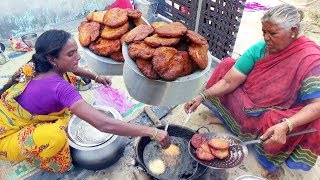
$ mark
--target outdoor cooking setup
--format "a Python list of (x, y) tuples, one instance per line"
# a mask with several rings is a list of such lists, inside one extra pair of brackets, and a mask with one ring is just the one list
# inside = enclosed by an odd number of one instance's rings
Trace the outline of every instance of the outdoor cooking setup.
[[(233, 47), (230, 45), (213, 42), (209, 42), (209, 51), (205, 52), (207, 63), (205, 67), (197, 70), (185, 76), (179, 77), (170, 81), (162, 79), (157, 80), (148, 78), (139, 68), (129, 51), (129, 43), (125, 43), (127, 38), (122, 34), (121, 39), (122, 44), (120, 49), (123, 56), (124, 61), (115, 60), (110, 54), (101, 55), (101, 53), (96, 51), (94, 46), (83, 47), (84, 57), (87, 62), (90, 69), (98, 74), (107, 75), (123, 75), (124, 82), (129, 95), (138, 101), (151, 106), (167, 107), (171, 107), (170, 112), (172, 108), (189, 100), (196, 96), (202, 89), (209, 75), (209, 71), (219, 62), (218, 58), (220, 58), (231, 52)], [(160, 122), (150, 109), (145, 111), (146, 117), (154, 123), (152, 126), (167, 130), (173, 143), (179, 147), (179, 153), (176, 159), (181, 160), (169, 165), (163, 157), (162, 149), (157, 144), (148, 137), (137, 138), (136, 142), (134, 146), (137, 165), (143, 169), (146, 173), (157, 179), (166, 179), (170, 178), (177, 179), (197, 179), (207, 171), (208, 167), (215, 168), (199, 162), (191, 153), (189, 141), (196, 132), (186, 127), (167, 123), (166, 125)], [(123, 137), (107, 134), (98, 135), (100, 139), (95, 139), (95, 142), (85, 142), (85, 139), (75, 132), (74, 124), (81, 126), (77, 117), (73, 117), (70, 122), (68, 129), (69, 141), (73, 159), (76, 165), (88, 169), (96, 170), (106, 168), (113, 164), (122, 156), (124, 147), (129, 143)], [(143, 0), (137, 1), (135, 7), (142, 10), (143, 20), (149, 27), (152, 22), (162, 21), (169, 24), (176, 21), (180, 22), (188, 28), (199, 33), (206, 39), (210, 39), (211, 33), (206, 33), (206, 27), (197, 23), (201, 18), (206, 19), (199, 11), (206, 11), (206, 4), (213, 6), (212, 1), (193, 1), (186, 4), (184, 1), (173, 1), (181, 6), (178, 9), (167, 3), (160, 1), (157, 8), (159, 13), (155, 16), (155, 12), (149, 9), (154, 7), (157, 2)], [(159, 174), (154, 173), (150, 167), (150, 154), (156, 154), (156, 158), (160, 158), (166, 164), (165, 170)], [(117, 119), (122, 119), (117, 112), (109, 107), (96, 107), (96, 108)], [(234, 43), (235, 39), (235, 35), (233, 32), (230, 44)], [(248, 152), (244, 152), (241, 156), (241, 163)], [(244, 2), (238, 4), (239, 8), (243, 8)], [(179, 18), (175, 17), (175, 13), (183, 16)], [(132, 31), (137, 25), (130, 25)], [(220, 47), (213, 48), (214, 43)], [(234, 31), (239, 30), (235, 27)], [(199, 4), (199, 8), (195, 9)], [(222, 51), (215, 51), (219, 49)]]

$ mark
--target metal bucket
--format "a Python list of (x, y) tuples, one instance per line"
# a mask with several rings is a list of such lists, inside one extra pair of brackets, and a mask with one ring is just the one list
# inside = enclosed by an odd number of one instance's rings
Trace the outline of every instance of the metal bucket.
[(128, 48), (127, 44), (123, 44), (122, 49), (123, 55), (125, 59), (123, 71), (123, 76), (125, 85), (127, 90), (131, 97), (132, 97), (138, 101), (146, 104), (158, 106), (174, 106), (185, 102), (195, 97), (202, 89), (206, 81), (206, 74), (208, 73), (211, 66), (212, 58), (208, 51), (208, 64), (207, 68), (203, 70), (199, 70), (189, 75), (179, 78), (174, 81), (154, 80), (148, 78), (143, 75), (137, 67), (136, 63), (129, 57), (128, 52)]
[(91, 50), (87, 48), (83, 48), (83, 54), (86, 61), (88, 65), (89, 69), (95, 72), (100, 75), (122, 75), (123, 71), (123, 62), (118, 62), (108, 57), (105, 57), (94, 54)]
[(142, 17), (146, 19), (149, 22), (156, 18), (157, 14), (158, 0), (135, 0), (134, 3), (134, 9), (140, 10), (142, 13)]

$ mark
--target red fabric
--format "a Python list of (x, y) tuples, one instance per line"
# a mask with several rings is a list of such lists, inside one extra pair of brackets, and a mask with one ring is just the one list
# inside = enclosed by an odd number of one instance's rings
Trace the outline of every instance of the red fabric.
[(256, 63), (253, 69), (248, 76), (246, 81), (243, 86), (243, 92), (245, 92), (246, 97), (244, 100), (244, 105), (246, 109), (258, 107), (262, 107), (279, 106), (285, 109), (290, 108), (297, 98), (298, 93), (297, 93), (300, 88), (305, 75), (314, 67), (320, 65), (320, 48), (314, 42), (303, 36), (292, 43), (284, 50), (276, 54), (265, 57)]
[(108, 7), (107, 10), (114, 8), (119, 8), (126, 9), (128, 8), (133, 9), (133, 8), (129, 0), (116, 0), (113, 4)]
[[(219, 97), (222, 104), (230, 114), (236, 122), (236, 126), (239, 126), (241, 132), (238, 136), (249, 134), (256, 136), (264, 132), (270, 127), (280, 122), (281, 119), (291, 117), (304, 107), (301, 105), (295, 104), (301, 83), (308, 71), (317, 66), (320, 66), (320, 47), (305, 37), (300, 37), (286, 49), (274, 55), (271, 55), (257, 62), (253, 69), (249, 74), (245, 83), (230, 93), (222, 97)], [(269, 146), (265, 146), (265, 152), (268, 154), (276, 154), (280, 152), (284, 152), (291, 153), (297, 145), (299, 145), (320, 156), (320, 141), (318, 141), (320, 134), (320, 118), (308, 124), (294, 129), (293, 132), (299, 131), (311, 127), (318, 129), (318, 132), (314, 133), (290, 138), (285, 145)], [(231, 69), (235, 62), (233, 58), (225, 58), (217, 67), (208, 82), (206, 88), (209, 88), (218, 81)], [(263, 108), (273, 106), (281, 106), (281, 110), (272, 109), (256, 117), (250, 116), (244, 113), (244, 109)]]

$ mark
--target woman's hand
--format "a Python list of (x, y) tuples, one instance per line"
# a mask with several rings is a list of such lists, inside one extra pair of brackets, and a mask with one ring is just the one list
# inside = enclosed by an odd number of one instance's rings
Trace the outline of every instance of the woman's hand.
[(106, 76), (100, 75), (99, 75), (95, 78), (95, 82), (102, 84), (105, 86), (111, 86), (112, 82), (110, 78)]
[(196, 97), (185, 104), (184, 107), (186, 113), (193, 112), (194, 112), (201, 103), (202, 101), (202, 97), (199, 95), (196, 96)]
[(171, 142), (169, 138), (169, 134), (166, 131), (162, 130), (159, 129), (155, 139), (161, 146), (164, 149), (168, 148), (170, 146)]
[(268, 128), (266, 132), (260, 137), (262, 140), (266, 140), (265, 143), (266, 144), (285, 144), (286, 142), (286, 136), (288, 131), (288, 127), (286, 123), (285, 122), (281, 122)]

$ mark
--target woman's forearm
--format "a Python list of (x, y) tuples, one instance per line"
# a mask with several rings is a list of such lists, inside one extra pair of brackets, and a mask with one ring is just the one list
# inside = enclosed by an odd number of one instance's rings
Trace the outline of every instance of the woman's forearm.
[(226, 74), (222, 79), (206, 90), (205, 89), (205, 94), (208, 96), (215, 96), (217, 97), (222, 96), (229, 93), (233, 91), (246, 80), (247, 76), (244, 74), (243, 74), (233, 67), (226, 73)]
[(318, 100), (308, 104), (302, 108), (299, 112), (292, 116), (287, 119), (291, 122), (293, 128), (301, 126), (311, 122), (315, 120), (320, 118), (320, 101)]
[(93, 80), (95, 80), (95, 79), (97, 76), (98, 75), (90, 71), (88, 71), (84, 69), (79, 67), (77, 70), (78, 71), (73, 72), (75, 75), (79, 76)]
[(124, 122), (120, 120), (113, 119), (107, 116), (94, 108), (83, 100), (81, 100), (72, 105), (71, 108), (70, 108), (72, 112), (80, 118), (86, 121), (101, 131), (104, 132), (120, 135), (125, 136), (150, 136), (154, 135), (154, 128), (142, 126), (135, 125)]
[(232, 87), (231, 84), (224, 79), (222, 79), (208, 89), (206, 90), (205, 91), (206, 95), (209, 96), (215, 96), (217, 97), (222, 96), (228, 93), (233, 91), (235, 88)]

